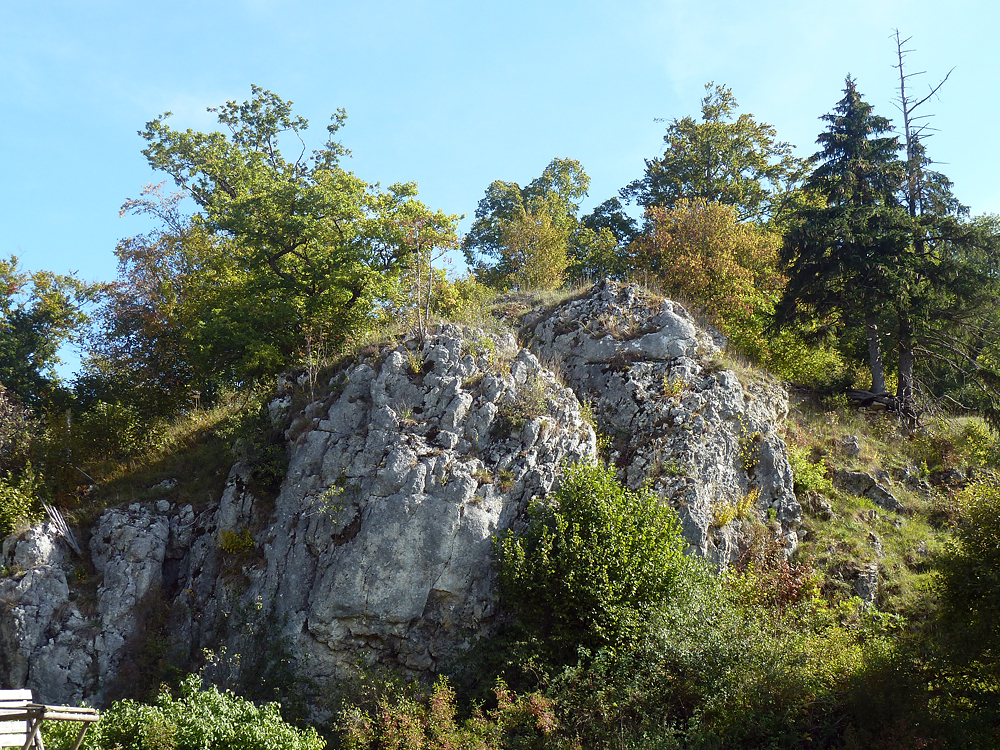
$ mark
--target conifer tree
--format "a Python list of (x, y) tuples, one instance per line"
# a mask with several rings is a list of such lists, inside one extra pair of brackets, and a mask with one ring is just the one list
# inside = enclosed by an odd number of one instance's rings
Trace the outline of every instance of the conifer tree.
[(907, 213), (896, 199), (906, 173), (897, 155), (900, 148), (897, 138), (888, 134), (891, 126), (887, 119), (874, 114), (872, 106), (863, 100), (851, 76), (847, 77), (843, 97), (832, 112), (822, 117), (830, 126), (816, 140), (822, 149), (810, 159), (816, 166), (806, 183), (806, 189), (816, 192), (825, 205), (802, 207), (784, 241), (782, 260), (787, 268), (789, 283), (776, 315), (778, 321), (807, 316), (835, 316), (848, 325), (862, 321), (867, 337), (874, 392), (883, 393), (886, 388), (879, 326), (894, 297), (901, 263), (909, 241)]

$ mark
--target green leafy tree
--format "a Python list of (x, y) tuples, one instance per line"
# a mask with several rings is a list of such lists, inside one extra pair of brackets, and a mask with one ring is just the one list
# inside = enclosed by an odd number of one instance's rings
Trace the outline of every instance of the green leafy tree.
[(168, 413), (189, 399), (191, 389), (201, 390), (208, 401), (218, 387), (272, 374), (293, 359), (307, 319), (302, 308), (275, 288), (271, 278), (250, 269), (246, 253), (234, 239), (210, 233), (203, 224), (180, 214), (181, 193), (163, 197), (158, 186), (149, 186), (139, 199), (127, 201), (123, 210), (158, 218), (160, 226), (147, 234), (122, 240), (115, 251), (119, 261), (119, 278), (107, 291), (97, 317), (101, 325), (91, 338), (84, 376), (77, 383), (78, 396), (85, 407), (98, 402), (135, 405), (146, 418)]
[(170, 112), (148, 123), (140, 134), (148, 143), (143, 152), (152, 167), (165, 172), (196, 201), (202, 212), (197, 220), (215, 235), (230, 238), (239, 250), (241, 270), (252, 275), (258, 305), (281, 299), (296, 309), (299, 318), (331, 332), (349, 330), (369, 313), (373, 300), (386, 291), (389, 275), (406, 265), (407, 247), (388, 254), (371, 244), (362, 229), (370, 197), (365, 183), (339, 165), (347, 150), (333, 138), (347, 117), (342, 110), (333, 115), (326, 144), (307, 157), (304, 146), (295, 160), (285, 159), (279, 146), (300, 139), (308, 124), (304, 118), (292, 115), (291, 104), (255, 85), (252, 99), (241, 104), (232, 101), (211, 110), (230, 133), (178, 131), (166, 124)]
[(30, 461), (32, 444), (38, 427), (30, 410), (17, 401), (14, 396), (0, 383), (0, 465), (9, 471), (22, 469)]
[(578, 230), (573, 235), (570, 250), (571, 255), (567, 275), (576, 280), (598, 280), (608, 277), (620, 280), (626, 279), (632, 270), (628, 250), (629, 244), (640, 235), (636, 221), (626, 213), (618, 198), (612, 198), (597, 206), (593, 211), (581, 217)]
[(646, 161), (645, 175), (622, 189), (621, 197), (647, 208), (654, 206), (672, 207), (681, 199), (701, 199), (733, 206), (740, 220), (752, 219), (761, 221), (775, 214), (781, 203), (803, 175), (806, 165), (792, 155), (792, 145), (777, 140), (775, 128), (767, 124), (758, 122), (749, 114), (735, 115), (738, 105), (730, 88), (710, 82), (705, 86), (706, 94), (702, 101), (700, 122), (690, 116), (671, 121), (663, 138), (666, 147), (661, 157)]
[(681, 199), (672, 208), (654, 207), (648, 211), (649, 232), (636, 245), (634, 266), (643, 269), (665, 287), (666, 291), (699, 306), (716, 318), (728, 334), (731, 327), (754, 316), (769, 313), (784, 282), (777, 268), (780, 238), (752, 224), (738, 222), (735, 208), (719, 203), (710, 203), (702, 199)]
[(394, 184), (385, 191), (373, 191), (368, 200), (366, 216), (361, 225), (361, 231), (386, 274), (391, 276), (401, 255), (406, 258), (406, 265), (399, 269), (396, 292), (390, 295), (392, 302), (390, 306), (392, 315), (411, 318), (422, 337), (429, 324), (430, 315), (439, 284), (440, 274), (433, 264), (443, 258), (447, 252), (458, 248), (460, 243), (457, 226), (462, 216), (445, 214), (442, 210), (432, 211), (417, 199), (417, 186), (415, 182)]
[[(562, 263), (562, 268), (543, 276), (559, 276), (567, 266), (561, 259), (570, 255), (569, 245), (579, 227), (578, 214), (580, 201), (586, 196), (590, 181), (581, 164), (577, 160), (556, 158), (552, 160), (540, 176), (523, 188), (516, 183), (496, 181), (490, 184), (475, 213), (475, 219), (462, 245), (466, 261), (480, 279), (493, 286), (504, 286), (512, 283), (521, 269), (518, 264), (530, 257), (549, 257)], [(531, 233), (545, 237), (546, 244), (559, 234), (564, 248), (558, 251), (544, 244), (534, 255), (524, 249)], [(507, 241), (513, 238), (522, 240), (520, 248), (513, 252)]]
[(675, 513), (647, 491), (631, 491), (619, 485), (612, 470), (593, 465), (579, 464), (569, 469), (553, 498), (531, 505), (527, 530), (520, 536), (511, 532), (494, 540), (494, 551), (502, 601), (513, 610), (524, 624), (539, 634), (556, 660), (575, 661), (578, 647), (595, 650), (608, 646), (623, 647), (641, 634), (652, 610), (673, 593), (681, 566), (683, 543)]
[(104, 367), (115, 367), (115, 360), (144, 359), (150, 363), (170, 351), (170, 369), (157, 385), (154, 368), (143, 368), (151, 375), (150, 385), (179, 394), (185, 383), (240, 382), (270, 374), (291, 362), (312, 342), (323, 341), (328, 350), (335, 350), (348, 335), (409, 298), (405, 306), (426, 324), (434, 278), (432, 260), (457, 243), (457, 217), (430, 210), (416, 199), (416, 183), (401, 183), (384, 190), (366, 184), (339, 165), (347, 152), (334, 138), (346, 118), (342, 110), (333, 115), (326, 144), (308, 157), (303, 146), (294, 160), (283, 157), (281, 148), (301, 142), (308, 122), (292, 113), (291, 104), (254, 85), (252, 100), (211, 109), (228, 132), (177, 131), (166, 123), (169, 113), (148, 123), (142, 134), (149, 165), (168, 173), (201, 210), (190, 219), (179, 216), (175, 197), (164, 203), (151, 194), (126, 204), (124, 210), (151, 213), (162, 220), (162, 229), (118, 246), (123, 278), (106, 317), (108, 324), (101, 357)]
[(502, 235), (504, 263), (512, 269), (509, 279), (510, 283), (519, 289), (555, 289), (562, 285), (568, 263), (567, 250), (567, 231), (554, 224), (550, 215), (544, 213), (538, 214), (521, 212), (504, 224)]
[(18, 259), (12, 256), (5, 260), (0, 258), (0, 382), (22, 402), (34, 409), (65, 405), (71, 397), (54, 371), (59, 361), (58, 352), (63, 343), (80, 341), (89, 322), (87, 306), (96, 300), (102, 286), (84, 282), (72, 275), (61, 275), (46, 271), (28, 272), (21, 270)]

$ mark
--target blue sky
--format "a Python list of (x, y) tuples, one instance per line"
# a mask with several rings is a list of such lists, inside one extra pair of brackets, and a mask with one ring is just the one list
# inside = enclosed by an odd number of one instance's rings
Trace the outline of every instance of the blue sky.
[(988, 2), (871, 1), (677, 2), (407, 2), (298, 2), (275, 0), (157, 3), (0, 1), (0, 255), (18, 254), (26, 268), (78, 272), (86, 279), (114, 278), (116, 240), (145, 229), (139, 218), (119, 218), (117, 209), (147, 183), (163, 180), (145, 164), (137, 131), (159, 114), (170, 109), (174, 128), (214, 129), (215, 120), (204, 108), (249, 97), (252, 82), (295, 102), (295, 110), (309, 119), (308, 146), (320, 145), (330, 113), (343, 106), (349, 117), (340, 139), (355, 154), (346, 166), (368, 182), (416, 181), (428, 206), (471, 216), (487, 185), (495, 178), (527, 183), (555, 156), (579, 159), (592, 179), (588, 209), (643, 173), (643, 159), (659, 154), (665, 124), (653, 120), (697, 114), (706, 81), (731, 86), (741, 109), (770, 124), (804, 156), (813, 153), (822, 115), (838, 102), (848, 72), (877, 113), (897, 121), (894, 28), (911, 37), (910, 71), (929, 71), (913, 83), (921, 91), (955, 68), (938, 99), (924, 106), (938, 131), (928, 147), (973, 213), (1000, 213), (1000, 152), (996, 147), (1000, 104), (994, 90), (1000, 59), (1000, 13)]

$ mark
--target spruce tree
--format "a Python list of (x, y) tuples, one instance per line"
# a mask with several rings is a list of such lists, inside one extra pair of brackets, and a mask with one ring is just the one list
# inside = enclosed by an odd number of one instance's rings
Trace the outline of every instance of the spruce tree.
[(900, 145), (896, 137), (887, 134), (892, 126), (887, 119), (876, 115), (858, 91), (852, 77), (847, 77), (843, 97), (832, 112), (821, 118), (830, 125), (816, 140), (822, 149), (809, 160), (817, 165), (807, 181), (806, 189), (817, 195), (819, 205), (801, 207), (785, 239), (782, 256), (790, 280), (775, 316), (778, 322), (805, 317), (834, 318), (846, 326), (864, 323), (874, 392), (886, 392), (879, 325), (891, 306), (899, 280), (900, 263), (909, 242), (907, 213), (896, 199), (905, 177), (905, 167), (898, 157)]

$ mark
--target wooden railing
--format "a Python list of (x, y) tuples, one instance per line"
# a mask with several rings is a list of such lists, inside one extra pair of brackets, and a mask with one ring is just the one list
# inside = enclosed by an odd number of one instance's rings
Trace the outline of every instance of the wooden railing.
[(78, 722), (82, 724), (79, 734), (71, 750), (79, 749), (90, 723), (95, 722), (100, 718), (96, 709), (64, 706), (52, 706), (34, 703), (31, 690), (0, 690), (0, 748), (20, 747), (24, 750), (45, 750), (40, 730), (44, 721), (63, 721)]

